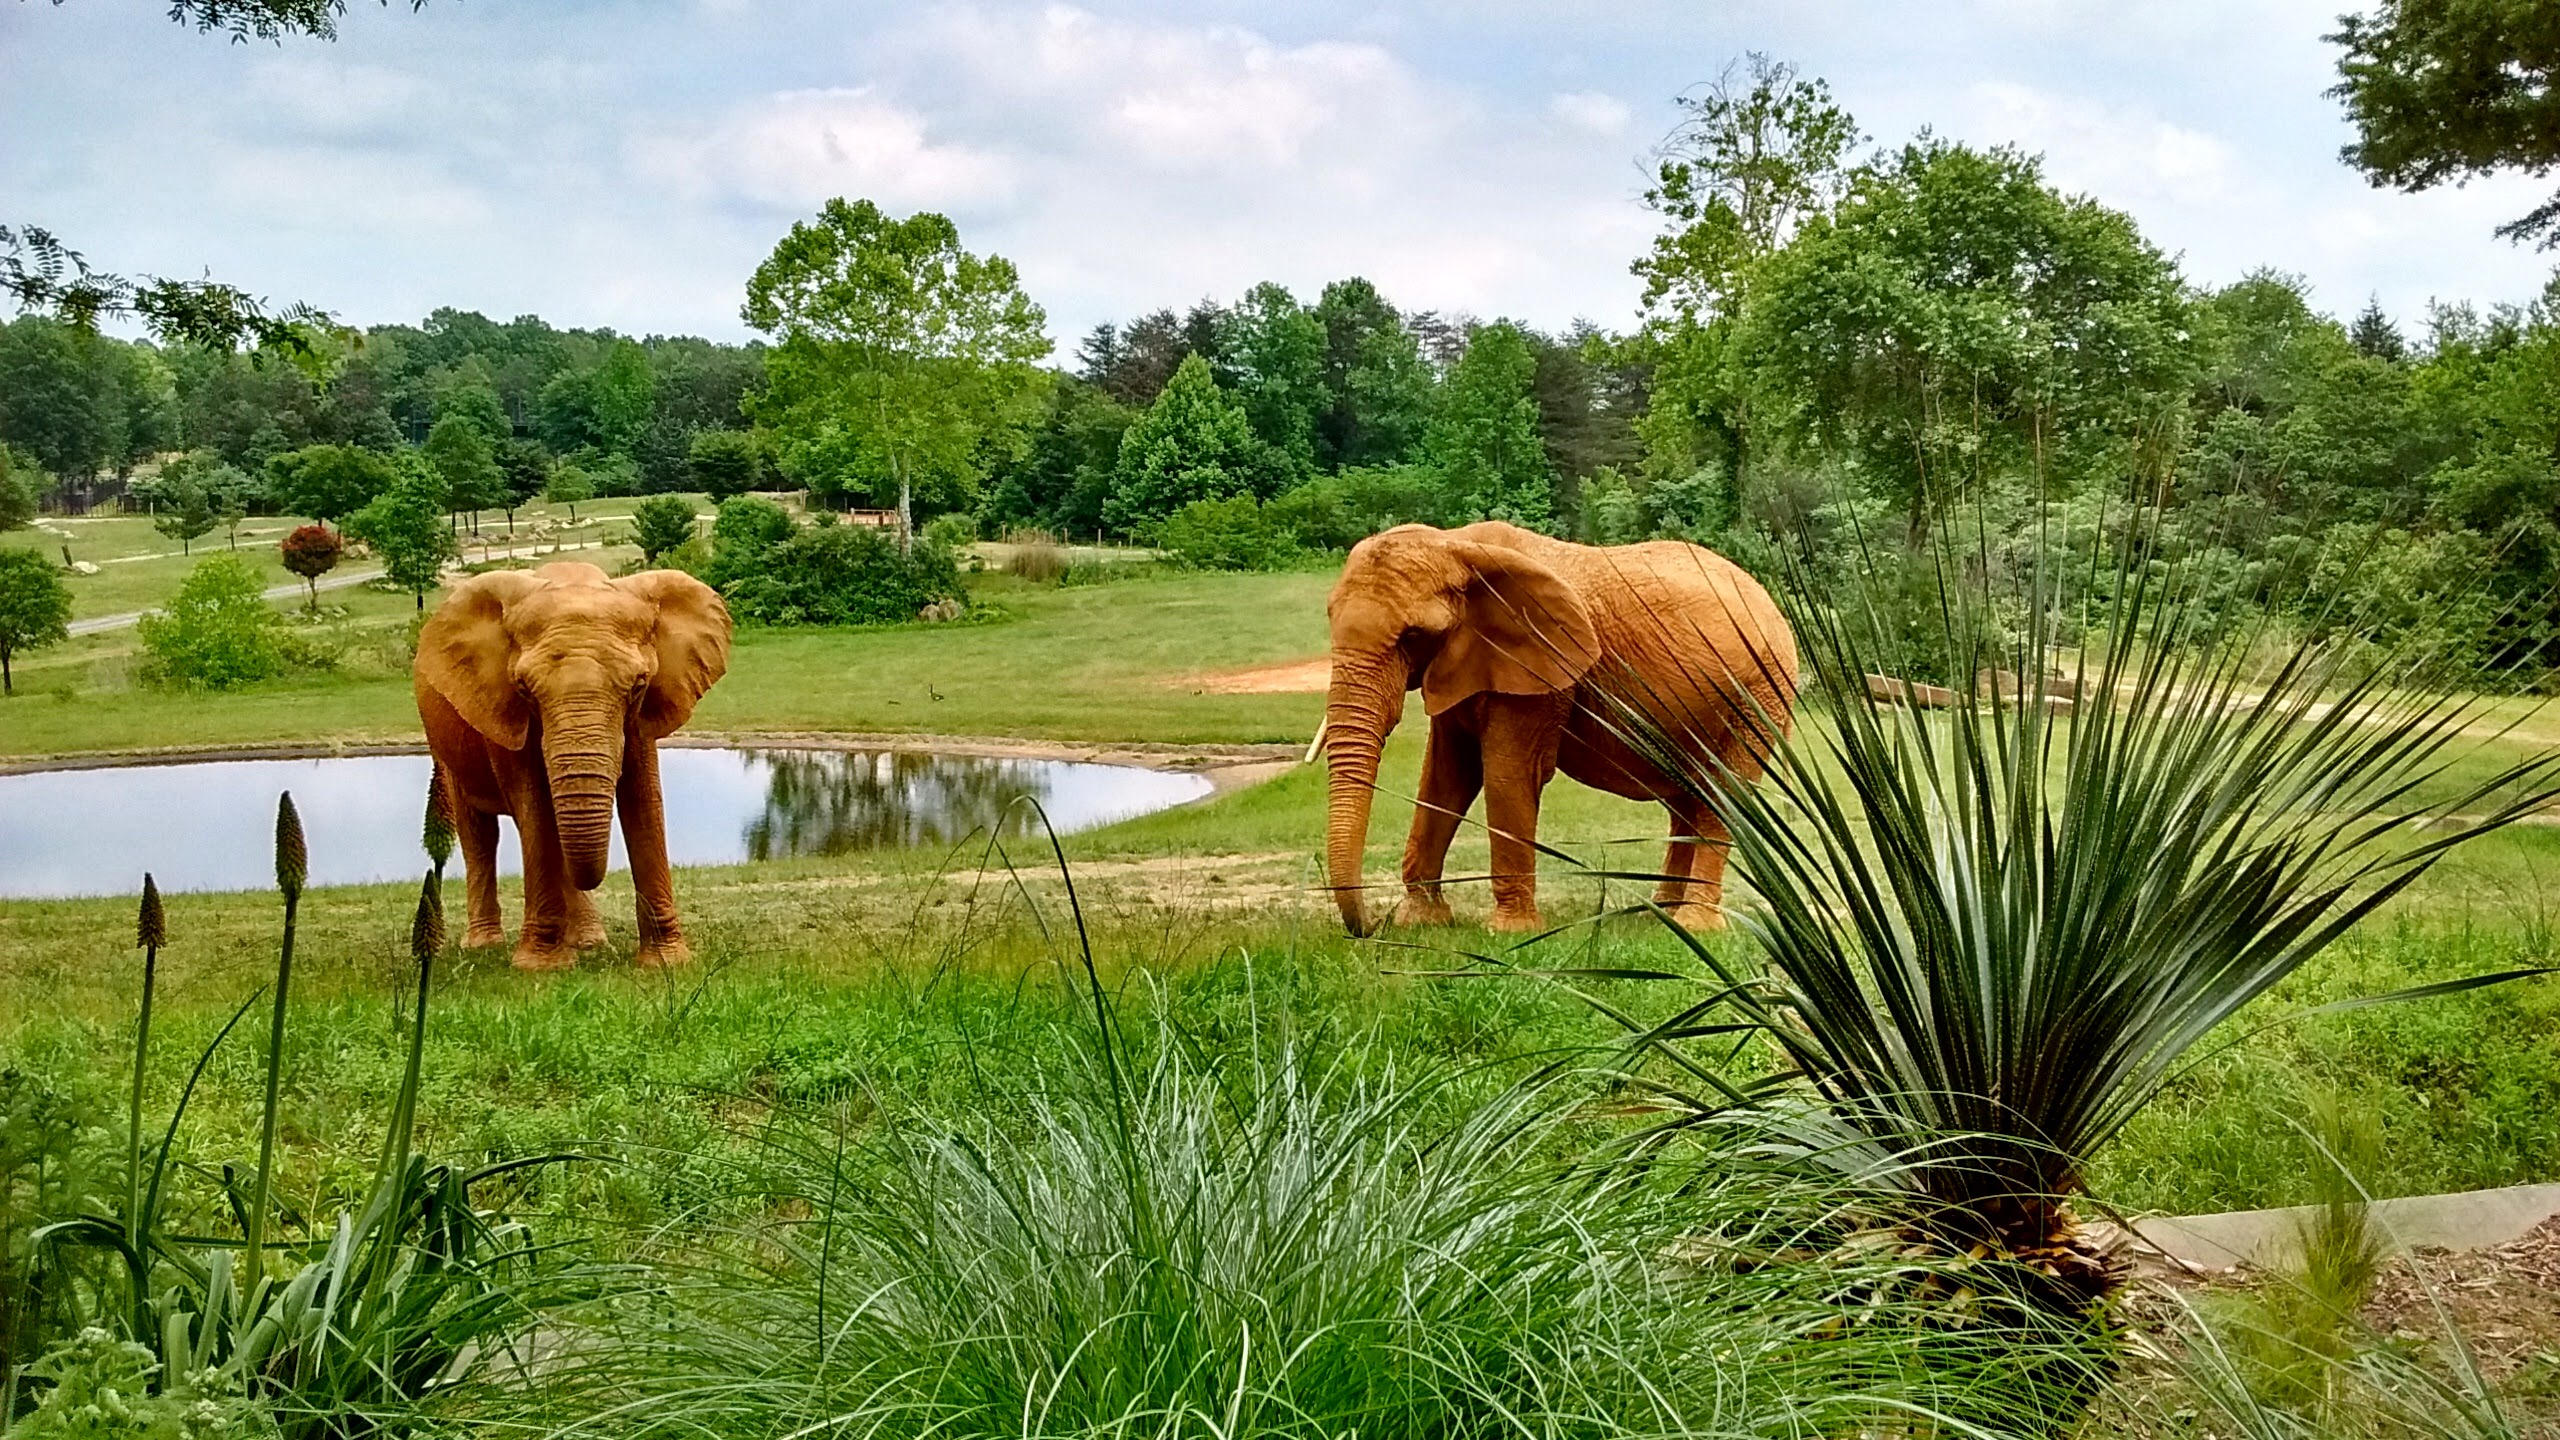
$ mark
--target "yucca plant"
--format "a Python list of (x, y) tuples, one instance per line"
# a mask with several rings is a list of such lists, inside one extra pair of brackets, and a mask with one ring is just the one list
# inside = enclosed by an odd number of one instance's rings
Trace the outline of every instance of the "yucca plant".
[[(1958, 638), (1945, 674), (2022, 676), (1959, 687), (1942, 709), (1904, 705), (1901, 687), (1871, 681), (1873, 639), (1890, 628), (1807, 566), (1786, 577), (1784, 602), (1805, 659), (1806, 690), (1790, 736), (1769, 716), (1765, 780), (1704, 768), (1628, 703), (1609, 707), (1624, 736), (1711, 800), (1728, 825), (1744, 897), (1732, 915), (1766, 969), (1687, 937), (1714, 986), (1664, 1024), (1637, 1028), (1680, 1126), (1782, 1114), (1799, 1158), (1871, 1168), (1890, 1157), (1906, 1193), (1897, 1224), (1942, 1249), (2023, 1262), (2043, 1308), (2084, 1314), (2119, 1278), (2072, 1213), (2091, 1161), (2233, 1017), (2459, 846), (2537, 810), (2560, 793), (2553, 753), (2477, 765), (2487, 709), (2444, 675), (2362, 645), (2269, 647), (2261, 624), (2212, 610), (2155, 564), (2139, 514), (2070, 582), (2031, 566), (2011, 596), (1990, 593), (1991, 557), (1941, 546), (1937, 633)], [(1769, 1037), (1785, 1073), (1747, 1088), (1689, 1052), (1690, 1041), (1740, 1026)], [(2009, 640), (1978, 620), (1995, 602), (2025, 622)], [(2513, 973), (2447, 981), (2399, 999), (2515, 977)]]

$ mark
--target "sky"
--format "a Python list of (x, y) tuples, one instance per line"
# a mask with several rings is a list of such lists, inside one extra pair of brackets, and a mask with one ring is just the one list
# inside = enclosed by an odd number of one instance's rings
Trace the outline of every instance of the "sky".
[(835, 0), (429, 0), (421, 11), (356, 2), (337, 42), (233, 43), (170, 23), (159, 0), (0, 0), (0, 221), (46, 226), (106, 270), (217, 277), (272, 299), (309, 301), (356, 325), (415, 320), (439, 305), (626, 331), (742, 338), (743, 281), (789, 226), (835, 194), (950, 214), (970, 248), (1011, 258), (1065, 353), (1092, 324), (1279, 281), (1309, 299), (1330, 279), (1365, 274), (1402, 308), (1627, 328), (1640, 291), (1628, 268), (1657, 228), (1641, 193), (1680, 96), (1755, 50), (1825, 79), (1875, 144), (1898, 144), (1919, 130), (2042, 153), (2054, 183), (2126, 211), (2202, 285), (2270, 267), (2303, 276), (2321, 308), (2348, 315), (2372, 296), (2413, 329), (2431, 300), (2522, 301), (2537, 295), (2555, 260), (2490, 233), (2542, 197), (2538, 182), (2509, 176), (2415, 196), (2373, 189), (2337, 159), (2349, 132), (2329, 87), (2338, 0), (1942, 0), (1926, 5), (1817, 0), (1475, 0), (903, 5)]

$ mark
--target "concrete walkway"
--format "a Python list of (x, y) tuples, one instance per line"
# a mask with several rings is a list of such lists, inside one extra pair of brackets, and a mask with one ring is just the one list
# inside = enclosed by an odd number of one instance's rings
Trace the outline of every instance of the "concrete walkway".
[[(2372, 1226), (2388, 1251), (2399, 1254), (2419, 1247), (2468, 1252), (2510, 1244), (2560, 1212), (2560, 1184), (2536, 1184), (2477, 1191), (2379, 1200), (2368, 1210)], [(2134, 1223), (2132, 1247), (2138, 1258), (2167, 1260), (2194, 1269), (2221, 1270), (2243, 1263), (2265, 1267), (2298, 1259), (2301, 1237), (2317, 1214), (2316, 1207), (2293, 1207), (2202, 1216), (2142, 1220)]]

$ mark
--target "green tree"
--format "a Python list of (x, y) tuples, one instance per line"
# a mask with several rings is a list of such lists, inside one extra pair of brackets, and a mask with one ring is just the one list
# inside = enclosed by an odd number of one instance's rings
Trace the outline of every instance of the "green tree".
[(537, 440), (510, 438), (497, 443), (494, 457), (503, 477), (504, 507), (507, 513), (511, 534), (515, 510), (543, 493), (548, 481), (553, 463), (551, 455)]
[(1697, 324), (1732, 313), (1750, 266), (1786, 245), (1805, 218), (1827, 212), (1846, 186), (1848, 155), (1863, 137), (1821, 79), (1802, 77), (1794, 66), (1753, 51), (1700, 92), (1678, 98), (1683, 120), (1663, 146), (1645, 201), (1666, 221), (1666, 229), (1632, 268), (1645, 282), (1644, 305), (1656, 315)]
[(789, 512), (779, 504), (759, 496), (743, 495), (730, 498), (720, 505), (713, 525), (712, 556), (705, 579), (717, 588), (761, 572), (771, 551), (790, 538), (797, 528)]
[(50, 479), (30, 455), (9, 445), (0, 444), (0, 532), (32, 524)]
[(419, 463), (411, 462), (389, 488), (344, 523), (348, 535), (367, 544), (384, 563), (386, 576), (394, 585), (413, 594), (416, 609), (423, 611), (423, 596), (438, 584), (444, 564), (458, 553), (455, 539), (447, 522), (441, 481)]
[(716, 505), (753, 489), (762, 467), (761, 448), (752, 434), (741, 430), (711, 429), (696, 432), (690, 444), (686, 467), (696, 487), (704, 490)]
[(914, 490), (922, 479), (941, 479), (950, 489), (944, 508), (965, 508), (986, 452), (1026, 425), (1048, 377), (1034, 367), (1051, 349), (1042, 311), (1022, 293), (1013, 265), (1000, 257), (970, 255), (949, 219), (927, 211), (896, 221), (870, 202), (828, 201), (815, 222), (797, 223), (750, 279), (743, 319), (778, 342), (767, 356), (768, 391), (756, 410), (781, 441), (787, 462), (813, 478), (849, 475), (882, 482), (897, 497), (902, 545), (912, 544)]
[(1501, 322), (1478, 329), (1444, 386), (1439, 411), (1430, 428), (1427, 449), (1432, 464), (1442, 473), (1447, 505), (1453, 517), (1500, 519), (1543, 530), (1554, 522), (1554, 477), (1538, 429), (1539, 407), (1534, 392), (1537, 359), (1527, 335), (1514, 323)]
[(1100, 387), (1072, 376), (1059, 382), (1052, 394), (1047, 416), (1020, 455), (1008, 458), (998, 466), (985, 509), (998, 525), (1033, 524), (1070, 534), (1091, 535), (1103, 524), (1103, 508), (1114, 486), (1123, 436), (1141, 413), (1118, 402)]
[(690, 503), (678, 496), (660, 495), (644, 499), (635, 506), (631, 516), (634, 542), (641, 548), (645, 562), (655, 565), (661, 557), (692, 539), (695, 528), (696, 512)]
[(2035, 159), (2009, 149), (1985, 151), (1925, 137), (1856, 175), (1849, 194), (1831, 214), (1811, 217), (1793, 242), (1763, 263), (1736, 342), (1757, 391), (1795, 441), (1851, 462), (1920, 533), (1955, 495), (1988, 476), (2013, 473), (2042, 480), (2108, 474), (2154, 480), (2173, 451), (2176, 408), (2190, 380), (2186, 294), (2175, 269), (2122, 213), (2052, 190)]
[(1369, 281), (1355, 278), (1329, 283), (1313, 312), (1325, 332), (1324, 374), (1328, 406), (1317, 428), (1316, 463), (1327, 471), (1349, 466), (1389, 466), (1408, 460), (1417, 452), (1427, 428), (1432, 400), (1432, 378), (1412, 331)]
[(11, 664), (19, 651), (38, 649), (67, 639), (72, 597), (50, 563), (37, 552), (19, 548), (0, 549), (0, 696), (13, 692)]
[(329, 444), (309, 446), (275, 455), (267, 464), (269, 499), (283, 513), (334, 523), (358, 511), (390, 488), (400, 475), (400, 467), (390, 456), (358, 446)]
[(473, 533), (478, 533), (478, 513), (485, 508), (503, 508), (507, 499), (506, 476), (497, 463), (493, 446), (473, 421), (459, 416), (451, 416), (437, 421), (420, 451), (421, 458), (441, 479), (449, 512), (470, 514)]
[(576, 506), (595, 497), (596, 487), (592, 476), (580, 466), (564, 460), (553, 466), (543, 491), (544, 499), (568, 507), (572, 521), (576, 520)]
[(216, 554), (192, 570), (163, 612), (144, 616), (139, 626), (152, 677), (163, 683), (223, 690), (281, 675), (288, 663), (278, 632), (281, 617), (263, 599), (261, 577), (248, 563), (230, 554)]
[(486, 361), (476, 354), (431, 379), (436, 421), (455, 419), (473, 426), (493, 447), (512, 438), (513, 426)]
[[(2507, 169), (2543, 176), (2560, 163), (2560, 25), (2541, 0), (2383, 0), (2371, 14), (2347, 14), (2330, 40), (2341, 46), (2340, 83), (2328, 93), (2344, 102), (2359, 137), (2342, 149), (2342, 157), (2376, 183), (2414, 192)], [(2497, 229), (2501, 236), (2560, 244), (2560, 194)]]
[(1271, 449), (1291, 478), (1304, 478), (1315, 465), (1317, 423), (1329, 406), (1325, 380), (1326, 331), (1322, 322), (1280, 285), (1268, 283), (1255, 286), (1228, 315), (1227, 354), (1235, 376), (1233, 388), (1257, 436)]
[(97, 474), (114, 451), (115, 432), (110, 393), (100, 384), (91, 359), (96, 347), (112, 343), (39, 315), (24, 315), (0, 328), (0, 440), (23, 449), (49, 472), (67, 479)]
[(220, 523), (212, 496), (204, 484), (193, 474), (182, 469), (163, 476), (153, 491), (153, 527), (164, 536), (181, 542), (183, 555), (191, 554), (192, 540), (208, 533)]
[(1127, 429), (1120, 446), (1114, 487), (1103, 505), (1103, 520), (1115, 530), (1147, 536), (1167, 516), (1191, 502), (1275, 491), (1270, 457), (1241, 410), (1218, 389), (1207, 362), (1195, 354), (1184, 360), (1154, 404)]

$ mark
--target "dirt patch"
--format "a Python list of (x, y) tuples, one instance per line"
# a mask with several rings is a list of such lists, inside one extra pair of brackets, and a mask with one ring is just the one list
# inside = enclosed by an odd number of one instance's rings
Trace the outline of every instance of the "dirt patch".
[(1270, 665), (1181, 677), (1165, 681), (1168, 686), (1197, 693), (1224, 694), (1322, 694), (1329, 687), (1330, 656), (1317, 656)]

